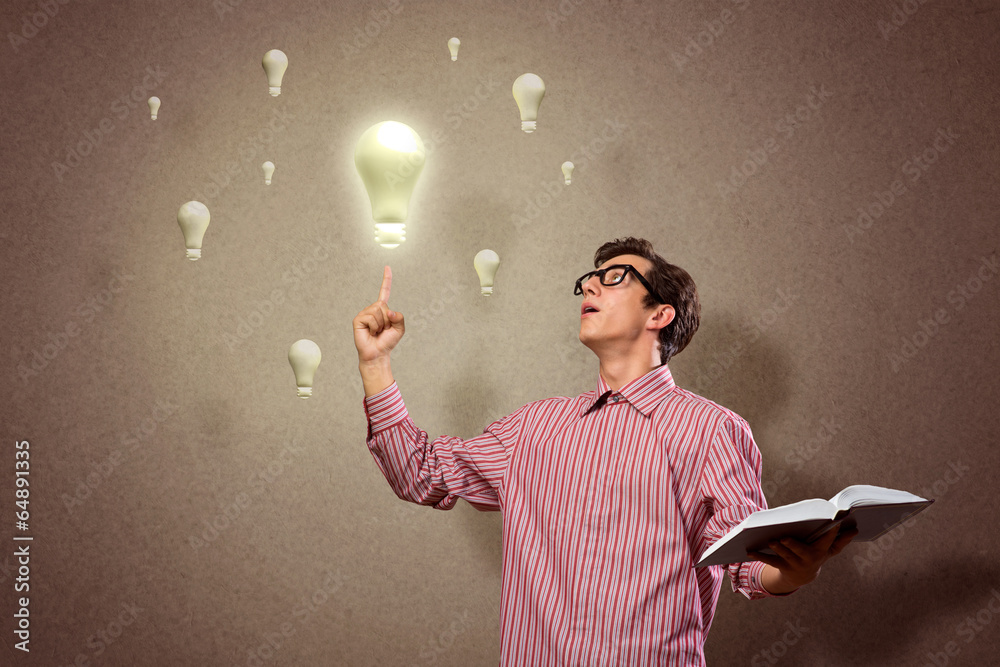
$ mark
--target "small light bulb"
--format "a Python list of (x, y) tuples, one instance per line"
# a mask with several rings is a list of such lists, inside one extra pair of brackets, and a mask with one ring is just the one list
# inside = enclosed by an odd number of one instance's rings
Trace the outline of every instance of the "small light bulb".
[(262, 165), (263, 173), (264, 171), (265, 184), (270, 186), (275, 167), (274, 163), (270, 161), (265, 161)]
[(299, 397), (305, 399), (311, 397), (315, 373), (321, 360), (321, 351), (316, 343), (307, 339), (300, 339), (291, 346), (288, 353), (288, 359), (296, 379)]
[(545, 93), (545, 85), (540, 77), (532, 73), (525, 73), (518, 77), (513, 84), (512, 93), (519, 109), (522, 123), (522, 130), (527, 133), (533, 132), (536, 128), (538, 109)]
[(271, 96), (278, 96), (280, 93), (283, 76), (288, 66), (288, 58), (281, 50), (273, 49), (264, 54), (262, 62), (263, 67), (267, 76), (269, 88), (269, 92)]
[(473, 263), (480, 280), (481, 292), (482, 296), (492, 296), (495, 276), (500, 263), (499, 257), (494, 250), (484, 249), (477, 253)]
[(157, 120), (157, 115), (161, 102), (159, 98), (155, 96), (153, 96), (148, 99), (148, 104), (152, 120)]
[(203, 203), (196, 201), (189, 201), (180, 207), (177, 217), (178, 222), (184, 235), (187, 252), (186, 257), (193, 261), (198, 260), (201, 256), (201, 252), (204, 235), (210, 222), (210, 214), (208, 209)]
[(457, 37), (453, 37), (448, 40), (448, 46), (450, 53), (452, 61), (457, 61), (458, 54), (461, 41)]
[(567, 161), (562, 164), (562, 170), (565, 180), (565, 184), (568, 185), (571, 183), (571, 179), (574, 168), (574, 163)]

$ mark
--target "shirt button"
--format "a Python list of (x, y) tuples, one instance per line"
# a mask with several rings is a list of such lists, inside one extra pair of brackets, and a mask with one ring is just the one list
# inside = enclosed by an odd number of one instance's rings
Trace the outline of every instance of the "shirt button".
[(609, 399), (613, 402), (618, 402), (620, 397), (618, 396), (614, 396)]

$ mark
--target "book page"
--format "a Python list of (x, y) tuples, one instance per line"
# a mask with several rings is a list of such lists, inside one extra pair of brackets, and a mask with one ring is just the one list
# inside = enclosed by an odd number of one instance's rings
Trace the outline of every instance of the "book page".
[(809, 499), (767, 510), (759, 510), (748, 517), (736, 528), (748, 528), (760, 526), (786, 523), (816, 519), (830, 519), (835, 516), (837, 509), (831, 502), (820, 499)]
[(853, 485), (846, 488), (829, 500), (839, 509), (848, 509), (852, 507), (880, 504), (907, 503), (920, 502), (926, 500), (905, 491), (870, 485)]

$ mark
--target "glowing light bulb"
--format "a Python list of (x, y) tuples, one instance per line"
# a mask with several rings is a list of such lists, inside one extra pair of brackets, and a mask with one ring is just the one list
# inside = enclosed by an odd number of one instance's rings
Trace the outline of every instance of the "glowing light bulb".
[(480, 280), (481, 292), (483, 296), (488, 296), (492, 295), (495, 277), (500, 261), (499, 257), (494, 250), (485, 249), (478, 252), (475, 257), (473, 263)]
[(458, 54), (461, 41), (457, 37), (453, 37), (448, 40), (448, 46), (450, 53), (452, 61), (457, 61)]
[(292, 367), (295, 376), (299, 397), (305, 399), (311, 397), (315, 373), (321, 360), (321, 351), (316, 343), (307, 339), (301, 339), (292, 344), (288, 353), (288, 360)]
[(264, 173), (265, 181), (265, 185), (270, 185), (275, 168), (274, 162), (269, 161), (265, 161), (262, 165), (262, 169)]
[(407, 125), (393, 121), (385, 121), (369, 127), (359, 139), (355, 153), (355, 165), (368, 193), (376, 228), (375, 241), (386, 248), (394, 248), (405, 241), (405, 221), (412, 192), (424, 165), (425, 157), (424, 145), (418, 134)]
[(155, 96), (153, 96), (148, 99), (148, 104), (152, 120), (157, 120), (157, 115), (161, 102), (159, 98)]
[(527, 133), (533, 132), (536, 128), (538, 109), (545, 93), (545, 85), (541, 78), (532, 73), (525, 73), (518, 77), (513, 84), (512, 93), (519, 109), (522, 123), (522, 130)]
[(184, 236), (188, 260), (198, 260), (201, 256), (201, 250), (204, 236), (210, 221), (210, 214), (208, 208), (199, 201), (189, 201), (180, 207), (177, 217), (178, 222)]
[(571, 179), (574, 168), (574, 163), (567, 161), (562, 164), (561, 168), (565, 179), (565, 184), (568, 185), (571, 183)]
[(288, 58), (281, 50), (273, 49), (265, 53), (262, 62), (263, 67), (267, 76), (270, 96), (279, 96), (283, 76), (288, 66)]

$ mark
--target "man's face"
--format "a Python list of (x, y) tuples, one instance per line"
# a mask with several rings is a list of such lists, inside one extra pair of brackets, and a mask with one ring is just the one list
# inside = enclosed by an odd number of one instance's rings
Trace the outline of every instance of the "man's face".
[[(592, 276), (582, 284), (581, 325), (579, 339), (588, 347), (599, 354), (602, 349), (613, 347), (626, 351), (641, 338), (648, 327), (649, 319), (654, 310), (645, 308), (642, 304), (649, 293), (630, 271), (621, 283), (611, 286), (602, 285), (598, 277)], [(610, 259), (597, 268), (629, 263), (646, 276), (652, 267), (651, 262), (640, 256), (625, 254)], [(590, 312), (591, 306), (597, 312)]]

